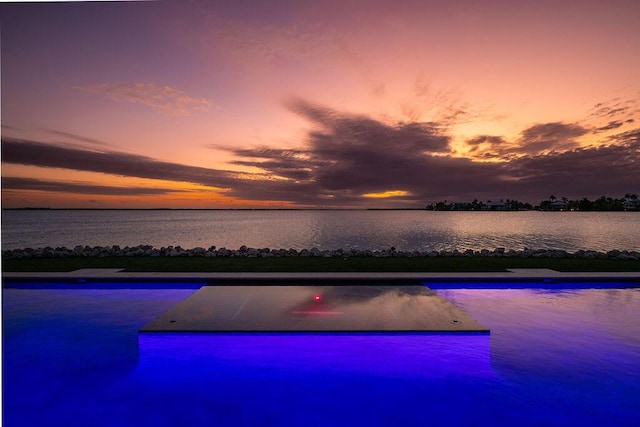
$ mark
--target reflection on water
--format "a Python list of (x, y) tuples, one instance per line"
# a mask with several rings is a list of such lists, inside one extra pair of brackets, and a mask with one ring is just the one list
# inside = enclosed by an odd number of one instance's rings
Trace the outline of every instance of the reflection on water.
[(422, 285), (389, 286), (206, 286), (141, 329), (146, 332), (187, 331), (235, 332), (260, 331), (280, 332), (285, 331), (367, 331), (371, 332), (386, 331), (443, 332), (488, 332), (485, 328), (459, 309)]
[(568, 370), (573, 374), (582, 373), (586, 375), (597, 371), (612, 376), (633, 376), (640, 381), (640, 319), (637, 313), (640, 306), (640, 288), (626, 289), (576, 289), (554, 290), (549, 289), (485, 290), (439, 290), (439, 294), (466, 310), (479, 321), (492, 327), (491, 347), (493, 364), (510, 371), (524, 371), (536, 375), (551, 375)]
[(2, 241), (3, 249), (31, 247), (90, 245), (130, 245), (148, 244), (158, 247), (179, 245), (184, 248), (217, 246), (235, 249), (243, 245), (258, 248), (307, 248), (334, 249), (341, 248), (378, 249), (394, 247), (400, 250), (477, 250), (501, 247), (517, 250), (525, 248), (551, 248), (572, 251), (581, 250), (640, 250), (640, 215), (636, 212), (448, 212), (418, 211), (305, 211), (3, 211)]

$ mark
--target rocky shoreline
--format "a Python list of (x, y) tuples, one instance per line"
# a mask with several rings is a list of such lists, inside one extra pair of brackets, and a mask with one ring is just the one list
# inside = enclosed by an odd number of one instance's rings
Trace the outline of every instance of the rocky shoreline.
[(339, 257), (343, 258), (354, 257), (473, 257), (556, 258), (605, 259), (624, 260), (640, 260), (640, 252), (623, 250), (612, 250), (605, 252), (601, 252), (590, 250), (579, 250), (575, 252), (553, 249), (530, 249), (516, 250), (503, 248), (460, 251), (456, 250), (406, 251), (397, 250), (393, 247), (379, 250), (351, 249), (320, 250), (316, 247), (302, 250), (290, 249), (253, 248), (244, 245), (237, 249), (217, 248), (213, 245), (207, 249), (200, 247), (189, 249), (184, 249), (179, 246), (171, 246), (158, 248), (148, 245), (129, 246), (121, 247), (117, 245), (111, 246), (86, 246), (78, 245), (72, 249), (61, 247), (30, 248), (2, 250), (2, 259), (66, 258), (71, 257), (232, 257), (257, 258), (284, 257)]

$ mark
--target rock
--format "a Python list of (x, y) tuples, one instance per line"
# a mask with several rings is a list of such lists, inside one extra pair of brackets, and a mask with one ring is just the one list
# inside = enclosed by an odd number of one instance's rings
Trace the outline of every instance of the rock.
[(625, 250), (612, 250), (605, 252), (600, 252), (592, 250), (578, 250), (573, 253), (558, 249), (540, 249), (534, 250), (526, 247), (520, 251), (502, 248), (496, 248), (492, 251), (485, 249), (478, 251), (470, 249), (461, 252), (457, 249), (429, 250), (398, 251), (394, 246), (387, 249), (378, 250), (351, 248), (347, 250), (340, 248), (333, 250), (321, 250), (317, 247), (298, 250), (293, 248), (285, 249), (272, 249), (268, 248), (256, 249), (243, 245), (237, 250), (228, 249), (223, 247), (219, 249), (212, 245), (209, 249), (198, 247), (186, 250), (179, 246), (170, 246), (157, 249), (150, 245), (140, 245), (132, 247), (126, 246), (122, 248), (117, 245), (103, 247), (99, 246), (77, 245), (72, 249), (61, 247), (30, 248), (7, 250), (2, 251), (2, 259), (51, 258), (74, 257), (88, 256), (97, 257), (125, 256), (129, 257), (150, 256), (156, 257), (161, 256), (214, 257), (218, 256), (227, 257), (332, 257), (339, 257), (346, 259), (353, 257), (436, 257), (440, 256), (457, 257), (514, 257), (559, 258), (605, 259), (626, 260), (640, 260), (640, 252)]
[(259, 256), (259, 252), (257, 249), (253, 248), (248, 248), (247, 251), (247, 256), (250, 257), (257, 257)]

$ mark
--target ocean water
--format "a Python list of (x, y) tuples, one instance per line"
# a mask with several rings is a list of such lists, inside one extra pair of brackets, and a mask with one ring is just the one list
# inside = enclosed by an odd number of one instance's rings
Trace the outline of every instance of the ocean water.
[(640, 212), (458, 212), (335, 210), (214, 211), (210, 210), (97, 210), (93, 211), (71, 210), (4, 210), (2, 214), (2, 249), (9, 249), (86, 245), (95, 246), (119, 245), (123, 247), (147, 244), (157, 247), (178, 246), (185, 248), (217, 246), (236, 249), (243, 245), (258, 248), (291, 248), (300, 249), (316, 247), (330, 250), (339, 248), (380, 249), (395, 247), (399, 250), (477, 250), (501, 247), (517, 250), (527, 247), (532, 249), (591, 250), (640, 250)]
[(194, 291), (185, 289), (3, 289), (3, 419), (6, 426), (66, 426), (287, 425), (314, 425), (582, 426), (637, 426), (640, 418), (640, 288), (623, 289), (450, 289), (437, 291), (491, 329), (491, 335), (210, 335), (179, 334), (139, 336), (136, 330)]

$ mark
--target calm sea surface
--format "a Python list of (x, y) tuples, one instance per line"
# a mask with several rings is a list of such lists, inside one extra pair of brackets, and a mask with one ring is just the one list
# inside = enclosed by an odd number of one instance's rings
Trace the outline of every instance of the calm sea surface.
[(186, 248), (215, 246), (236, 249), (243, 245), (258, 248), (268, 248), (375, 249), (395, 247), (399, 250), (493, 249), (499, 246), (514, 250), (548, 248), (567, 250), (640, 250), (640, 212), (450, 212), (416, 211), (318, 210), (237, 211), (177, 210), (157, 211), (131, 210), (11, 210), (2, 212), (2, 249), (88, 245), (93, 246), (119, 245), (123, 247), (148, 244), (158, 248), (171, 245)]

